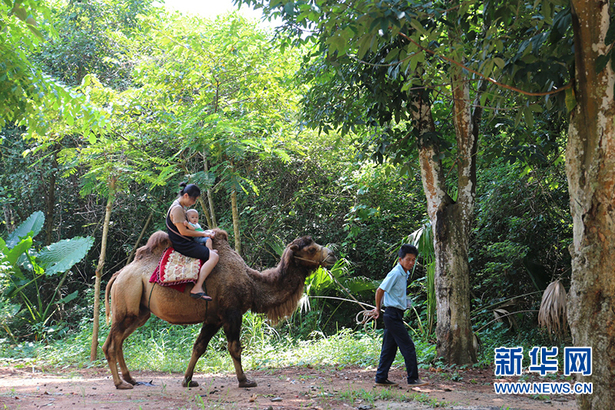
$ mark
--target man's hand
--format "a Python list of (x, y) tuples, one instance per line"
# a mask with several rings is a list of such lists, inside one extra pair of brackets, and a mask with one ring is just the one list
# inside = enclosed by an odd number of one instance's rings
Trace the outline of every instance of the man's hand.
[(384, 290), (379, 287), (378, 287), (376, 291), (375, 300), (375, 304), (376, 308), (372, 310), (370, 314), (376, 319), (378, 319), (380, 315), (381, 311), (382, 302), (384, 295)]

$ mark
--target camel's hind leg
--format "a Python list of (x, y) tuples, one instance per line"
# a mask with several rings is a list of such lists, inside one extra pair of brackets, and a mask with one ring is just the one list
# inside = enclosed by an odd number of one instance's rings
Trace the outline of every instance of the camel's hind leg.
[[(137, 382), (132, 378), (126, 365), (123, 353), (123, 341), (139, 327), (146, 323), (150, 316), (150, 311), (141, 311), (138, 317), (130, 315), (123, 318), (114, 318), (109, 334), (103, 348), (105, 355), (112, 373), (114, 383), (117, 389), (132, 389)], [(120, 379), (117, 366), (119, 364), (124, 381)]]
[(191, 359), (187, 368), (182, 385), (184, 387), (197, 387), (199, 383), (192, 381), (193, 374), (196, 364), (200, 357), (203, 355), (207, 348), (208, 344), (213, 336), (217, 333), (221, 326), (220, 324), (212, 324), (204, 323), (200, 333), (195, 342), (193, 347)]
[(241, 355), (242, 349), (240, 339), (240, 333), (242, 321), (242, 314), (238, 311), (231, 311), (226, 313), (225, 318), (224, 330), (228, 343), (228, 349), (233, 361), (237, 378), (239, 382), (239, 387), (247, 388), (250, 387), (256, 387), (258, 383), (247, 379), (242, 367), (241, 360)]

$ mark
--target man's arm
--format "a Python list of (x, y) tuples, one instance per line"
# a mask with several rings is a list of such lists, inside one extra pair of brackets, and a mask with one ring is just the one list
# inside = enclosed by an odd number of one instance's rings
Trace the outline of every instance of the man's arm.
[(380, 315), (381, 311), (381, 305), (384, 294), (384, 290), (379, 287), (376, 291), (375, 300), (375, 309), (372, 310), (372, 315), (374, 319), (378, 319)]

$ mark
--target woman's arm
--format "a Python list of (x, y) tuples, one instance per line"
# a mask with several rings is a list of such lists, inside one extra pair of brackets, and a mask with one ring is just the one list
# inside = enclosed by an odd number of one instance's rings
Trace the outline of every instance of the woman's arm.
[(174, 224), (177, 228), (178, 232), (183, 236), (190, 237), (199, 237), (208, 236), (202, 231), (197, 231), (188, 229), (183, 223), (174, 223)]

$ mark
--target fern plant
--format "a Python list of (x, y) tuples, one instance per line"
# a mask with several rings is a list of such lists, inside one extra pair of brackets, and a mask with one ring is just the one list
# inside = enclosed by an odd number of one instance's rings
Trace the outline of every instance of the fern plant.
[[(76, 291), (61, 298), (60, 290), (71, 268), (85, 257), (95, 240), (91, 237), (78, 237), (60, 241), (38, 250), (33, 247), (34, 243), (33, 239), (42, 229), (44, 222), (44, 214), (39, 211), (34, 213), (4, 240), (0, 237), (0, 263), (3, 273), (9, 284), (3, 295), (7, 298), (16, 301), (19, 307), (16, 315), (22, 315), (33, 330), (36, 340), (43, 339), (47, 333), (47, 327), (51, 318), (60, 305), (74, 300), (78, 296)], [(42, 292), (42, 283), (48, 278), (59, 274), (63, 274), (50, 297)]]

